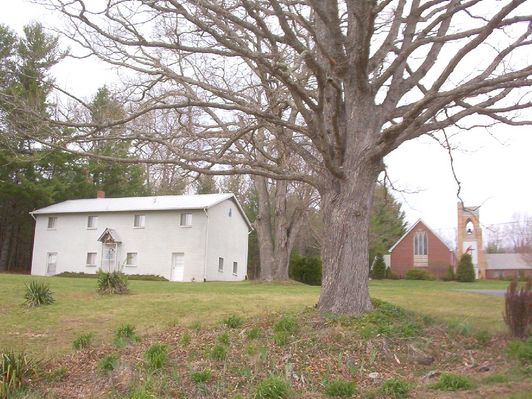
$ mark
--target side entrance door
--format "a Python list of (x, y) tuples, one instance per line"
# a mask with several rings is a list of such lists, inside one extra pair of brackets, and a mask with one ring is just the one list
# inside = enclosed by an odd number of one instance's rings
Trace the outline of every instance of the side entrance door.
[(172, 253), (171, 276), (171, 281), (183, 281), (184, 273), (184, 253)]

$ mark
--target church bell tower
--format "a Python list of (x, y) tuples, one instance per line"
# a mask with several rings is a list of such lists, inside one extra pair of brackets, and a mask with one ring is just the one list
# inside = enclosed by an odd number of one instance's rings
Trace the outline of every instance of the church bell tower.
[(472, 257), (476, 278), (485, 278), (486, 274), (485, 259), (483, 250), (482, 233), (479, 220), (479, 206), (465, 207), (460, 201), (457, 206), (458, 215), (457, 236), (457, 255), (459, 260), (463, 253), (469, 253)]

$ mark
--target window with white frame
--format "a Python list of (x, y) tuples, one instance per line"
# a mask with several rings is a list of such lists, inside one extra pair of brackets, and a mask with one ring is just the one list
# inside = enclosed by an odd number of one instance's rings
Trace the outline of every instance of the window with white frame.
[(415, 232), (414, 241), (414, 255), (416, 256), (423, 255), (427, 255), (428, 244), (427, 235), (425, 231), (420, 231)]
[(128, 252), (126, 256), (126, 266), (132, 267), (137, 265), (137, 260), (138, 254), (135, 252)]
[(190, 227), (192, 224), (192, 213), (182, 213), (180, 216), (180, 226), (183, 227)]
[(57, 225), (57, 217), (48, 217), (48, 221), (47, 228), (50, 229), (55, 229)]
[(95, 229), (97, 228), (98, 218), (97, 216), (88, 216), (87, 221), (87, 229)]
[(87, 255), (86, 262), (86, 266), (96, 266), (97, 254), (96, 252), (88, 252)]
[(238, 264), (237, 262), (233, 262), (233, 272), (232, 270), (233, 275), (237, 275), (238, 269)]
[(48, 275), (52, 275), (56, 274), (57, 260), (57, 252), (50, 252), (48, 253), (47, 254), (47, 269), (46, 274)]
[(145, 215), (137, 214), (139, 215), (134, 215), (134, 228), (144, 228), (145, 226)]
[(220, 257), (219, 256), (218, 263), (218, 270), (219, 272), (223, 272), (224, 264), (224, 258)]

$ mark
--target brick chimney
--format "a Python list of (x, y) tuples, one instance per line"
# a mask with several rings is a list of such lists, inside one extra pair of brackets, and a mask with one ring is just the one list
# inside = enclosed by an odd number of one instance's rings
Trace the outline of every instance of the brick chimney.
[(96, 196), (96, 198), (100, 199), (105, 198), (105, 191), (97, 191)]

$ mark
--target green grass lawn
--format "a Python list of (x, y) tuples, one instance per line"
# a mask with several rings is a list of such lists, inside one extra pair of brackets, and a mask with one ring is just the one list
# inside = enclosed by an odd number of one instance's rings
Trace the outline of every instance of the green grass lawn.
[[(219, 282), (201, 283), (181, 283), (138, 281), (130, 281), (131, 294), (123, 296), (101, 296), (96, 293), (96, 280), (53, 277), (49, 278), (3, 274), (0, 277), (0, 349), (25, 350), (45, 358), (52, 358), (69, 350), (75, 337), (82, 333), (93, 332), (97, 342), (107, 340), (117, 326), (124, 323), (133, 323), (142, 334), (160, 330), (170, 325), (179, 324), (189, 325), (197, 320), (205, 325), (217, 324), (224, 316), (234, 313), (249, 318), (267, 313), (299, 311), (316, 303), (319, 296), (319, 288), (295, 283), (277, 284), (267, 284), (250, 282), (224, 283)], [(373, 281), (370, 285), (371, 296), (444, 321), (465, 321), (473, 327), (495, 333), (505, 330), (502, 320), (503, 298), (467, 293), (457, 291), (466, 288), (504, 289), (508, 283), (499, 281), (483, 281), (469, 284), (428, 281)], [(49, 281), (56, 301), (53, 305), (30, 309), (23, 306), (24, 284), (34, 279)]]

